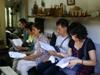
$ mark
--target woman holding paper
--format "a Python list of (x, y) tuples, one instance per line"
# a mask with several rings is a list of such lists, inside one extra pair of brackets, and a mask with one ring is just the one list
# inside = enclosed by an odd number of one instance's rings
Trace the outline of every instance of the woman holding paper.
[(37, 66), (38, 63), (42, 62), (47, 60), (49, 56), (45, 51), (46, 50), (43, 50), (40, 46), (39, 40), (40, 41), (46, 43), (48, 43), (48, 39), (42, 34), (43, 29), (42, 31), (41, 24), (39, 23), (34, 23), (34, 25), (32, 27), (32, 31), (34, 35), (34, 39), (35, 37), (34, 42), (35, 42), (34, 45), (34, 49), (35, 51), (31, 54), (27, 56), (20, 60), (19, 61), (17, 66), (17, 70), (19, 71), (21, 75), (28, 75), (28, 70), (32, 68), (33, 66)]
[[(80, 59), (72, 60), (71, 60), (69, 65), (68, 66), (69, 68), (73, 67), (78, 64), (81, 64), (81, 68), (80, 66), (77, 71), (79, 72), (75, 72), (77, 73), (73, 75), (91, 75), (94, 71), (94, 67), (96, 64), (96, 51), (95, 46), (93, 42), (90, 38), (87, 37), (87, 33), (88, 35), (86, 28), (82, 25), (81, 24), (72, 30), (71, 31), (70, 33), (72, 38), (72, 41), (69, 42), (69, 55), (71, 55), (75, 57), (78, 57)], [(71, 75), (73, 74), (69, 74), (67, 75)], [(75, 22), (74, 25), (76, 25)], [(77, 24), (79, 24), (78, 22)], [(68, 73), (68, 70), (67, 71)]]

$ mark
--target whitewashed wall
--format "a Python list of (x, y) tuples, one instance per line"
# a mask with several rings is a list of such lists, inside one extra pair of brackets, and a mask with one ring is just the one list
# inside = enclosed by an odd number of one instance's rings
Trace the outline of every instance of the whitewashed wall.
[(91, 37), (95, 43), (100, 44), (100, 20), (96, 21), (90, 20), (92, 21), (88, 22), (88, 24), (86, 26), (88, 31), (89, 37)]

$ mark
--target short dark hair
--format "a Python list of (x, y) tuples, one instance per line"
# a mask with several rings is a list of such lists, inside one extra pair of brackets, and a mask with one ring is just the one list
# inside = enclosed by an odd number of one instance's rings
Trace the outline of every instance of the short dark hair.
[(25, 27), (28, 29), (31, 31), (32, 31), (32, 26), (35, 24), (32, 22), (28, 22), (28, 25)]
[(65, 18), (61, 18), (56, 22), (56, 26), (62, 25), (60, 26), (65, 27), (67, 28), (67, 32), (69, 32), (68, 24), (68, 20), (64, 19)]
[(70, 33), (72, 35), (77, 35), (77, 39), (78, 38), (81, 40), (85, 39), (85, 37), (86, 39), (88, 34), (86, 28), (85, 26), (84, 26), (80, 23), (81, 24), (71, 30)]
[(63, 27), (68, 27), (68, 21), (66, 19), (62, 18), (61, 18), (56, 22), (56, 26), (61, 25)]
[(35, 22), (33, 26), (34, 27), (38, 29), (39, 30), (41, 31), (38, 33), (43, 33), (44, 31), (44, 30), (42, 26), (39, 22)]
[(18, 20), (22, 23), (27, 23), (26, 19), (22, 18)]
[(81, 25), (81, 23), (79, 22), (75, 22), (77, 21), (73, 22), (69, 25), (69, 32), (70, 32), (75, 28)]

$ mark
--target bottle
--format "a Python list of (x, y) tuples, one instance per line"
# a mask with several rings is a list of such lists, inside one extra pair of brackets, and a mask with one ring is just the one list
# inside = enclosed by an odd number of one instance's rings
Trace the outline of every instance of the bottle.
[(41, 6), (44, 7), (45, 7), (45, 3), (44, 0), (41, 0)]
[(38, 6), (36, 0), (33, 7), (33, 14), (36, 15), (37, 15), (38, 11)]
[(41, 3), (42, 11), (44, 14), (45, 8), (45, 4), (44, 0), (41, 0)]
[(60, 3), (61, 12), (60, 13), (62, 17), (64, 14), (64, 4), (62, 3)]

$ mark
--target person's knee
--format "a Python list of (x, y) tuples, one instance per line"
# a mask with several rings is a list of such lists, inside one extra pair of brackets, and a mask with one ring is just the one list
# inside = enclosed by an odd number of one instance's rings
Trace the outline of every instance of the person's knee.
[(76, 75), (77, 72), (73, 70), (67, 70), (67, 75)]
[(50, 66), (47, 70), (44, 71), (43, 75), (54, 75), (58, 72), (56, 71), (59, 71), (59, 67), (58, 67), (54, 65)]
[(29, 72), (27, 71), (30, 70), (25, 67), (19, 67), (21, 68), (17, 70), (20, 72)]
[(24, 62), (23, 64), (23, 60), (19, 60), (17, 64), (17, 70), (21, 70), (19, 69), (23, 68)]
[(26, 64), (26, 66), (24, 65), (18, 64), (17, 69), (19, 72), (28, 71), (27, 66)]
[(38, 71), (43, 72), (44, 71), (52, 65), (50, 62), (43, 62), (39, 64), (38, 63), (37, 69)]

